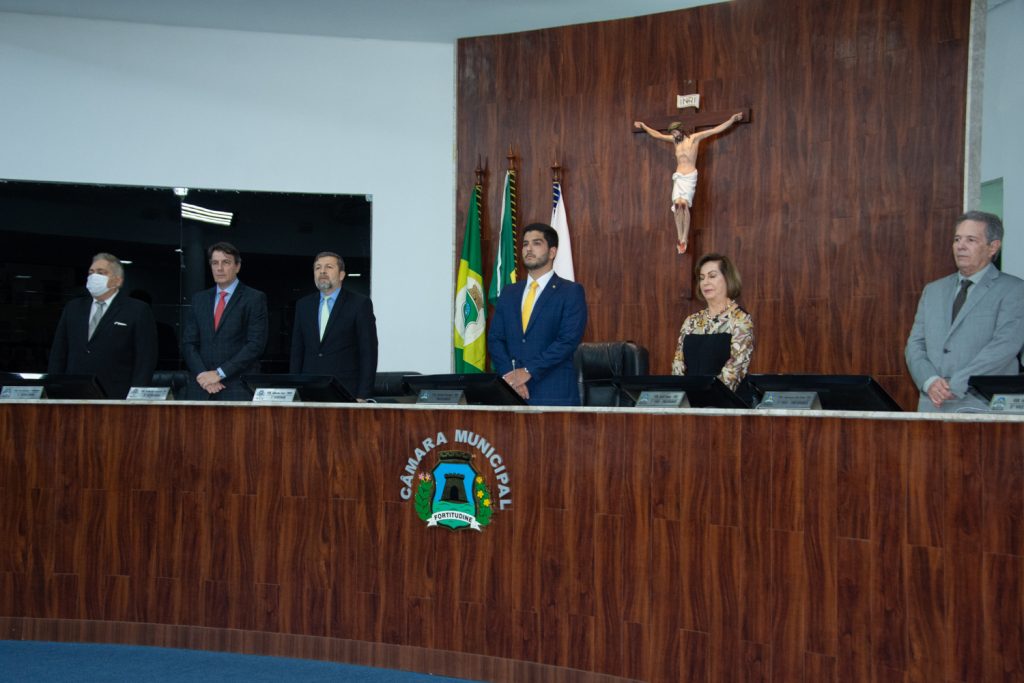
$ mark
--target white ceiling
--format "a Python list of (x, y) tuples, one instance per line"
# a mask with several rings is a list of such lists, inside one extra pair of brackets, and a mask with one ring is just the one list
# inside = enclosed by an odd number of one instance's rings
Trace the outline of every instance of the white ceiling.
[(721, 0), (168, 0), (0, 0), (0, 11), (176, 26), (373, 39), (453, 43), (457, 38), (515, 32), (651, 14), (709, 4)]

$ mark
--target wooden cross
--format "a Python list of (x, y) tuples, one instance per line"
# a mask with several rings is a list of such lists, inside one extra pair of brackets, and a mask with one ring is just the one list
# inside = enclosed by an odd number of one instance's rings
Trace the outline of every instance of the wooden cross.
[[(667, 133), (670, 124), (677, 121), (682, 123), (684, 130), (696, 131), (701, 128), (713, 127), (726, 121), (733, 114), (742, 113), (743, 117), (738, 123), (749, 123), (751, 116), (751, 108), (735, 108), (730, 110), (697, 112), (694, 107), (686, 107), (673, 114), (657, 115), (646, 118), (634, 118), (629, 121), (631, 128), (633, 120), (643, 120), (650, 128)], [(692, 80), (683, 81), (683, 90), (687, 93), (696, 92), (696, 82)], [(646, 133), (643, 129), (632, 128), (633, 133)]]

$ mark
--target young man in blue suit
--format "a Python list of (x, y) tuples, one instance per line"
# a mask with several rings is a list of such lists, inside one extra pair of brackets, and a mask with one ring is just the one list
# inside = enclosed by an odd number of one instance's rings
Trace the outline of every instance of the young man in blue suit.
[(342, 286), (346, 275), (344, 260), (335, 252), (322, 252), (314, 258), (313, 275), (317, 291), (297, 301), (291, 344), (290, 373), (332, 375), (356, 398), (362, 400), (372, 397), (378, 354), (378, 339), (372, 303), (369, 298)]
[(268, 332), (267, 302), (265, 294), (240, 282), (237, 277), (241, 267), (241, 257), (237, 248), (225, 241), (209, 246), (207, 253), (215, 286), (197, 293), (193, 296), (191, 310), (185, 314), (185, 324), (182, 336), (182, 354), (192, 376), (186, 390), (186, 399), (250, 400), (253, 396), (240, 378), (245, 375), (259, 373), (260, 359), (266, 347)]
[(522, 259), (528, 274), (526, 280), (505, 287), (496, 305), (494, 318), (488, 333), (488, 347), (495, 368), (514, 389), (532, 405), (580, 405), (573, 355), (583, 335), (587, 320), (587, 308), (583, 286), (559, 277), (552, 271), (558, 246), (558, 235), (550, 225), (535, 223), (524, 228), (522, 242)]
[(953, 243), (953, 251), (958, 272), (928, 284), (923, 291), (905, 351), (906, 360), (913, 379), (920, 390), (919, 410), (929, 412), (957, 412), (964, 409), (984, 408), (986, 404), (981, 397), (968, 390), (968, 379), (974, 375), (995, 375), (1018, 374), (1018, 355), (1024, 346), (1024, 281), (999, 271), (991, 262), (1001, 248), (1003, 225), (996, 215), (972, 210), (958, 218)]

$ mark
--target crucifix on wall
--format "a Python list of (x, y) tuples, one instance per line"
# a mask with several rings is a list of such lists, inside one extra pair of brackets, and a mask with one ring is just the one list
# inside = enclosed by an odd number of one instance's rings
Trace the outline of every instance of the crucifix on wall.
[[(672, 176), (671, 210), (674, 216), (677, 234), (677, 254), (683, 254), (687, 252), (690, 221), (690, 213), (698, 175), (696, 165), (700, 141), (720, 133), (739, 122), (749, 122), (751, 109), (697, 113), (698, 95), (688, 95), (681, 98), (680, 114), (647, 118), (655, 125), (649, 125), (640, 120), (634, 121), (634, 133), (645, 132), (652, 137), (673, 144), (676, 168)], [(683, 87), (690, 91), (696, 90), (696, 82), (686, 80)]]

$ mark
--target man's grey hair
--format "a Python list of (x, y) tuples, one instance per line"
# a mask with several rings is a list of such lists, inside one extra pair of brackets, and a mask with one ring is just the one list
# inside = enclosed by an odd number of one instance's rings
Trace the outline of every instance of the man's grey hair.
[(965, 213), (958, 217), (956, 224), (958, 227), (963, 221), (971, 220), (981, 222), (985, 224), (985, 229), (986, 241), (990, 243), (997, 240), (1002, 241), (1004, 234), (1004, 229), (1002, 221), (999, 216), (986, 212), (974, 210)]
[(109, 253), (100, 252), (92, 257), (92, 262), (99, 260), (107, 260), (110, 264), (112, 273), (115, 277), (124, 278), (124, 269), (121, 261), (115, 256)]

